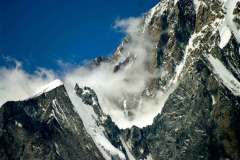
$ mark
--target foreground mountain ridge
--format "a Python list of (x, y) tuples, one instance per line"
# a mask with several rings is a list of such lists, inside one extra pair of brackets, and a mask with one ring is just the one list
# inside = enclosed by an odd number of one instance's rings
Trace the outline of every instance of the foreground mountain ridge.
[[(149, 49), (148, 55), (150, 60), (146, 64), (147, 71), (152, 72), (160, 69), (164, 74), (152, 77), (147, 81), (146, 88), (138, 95), (131, 95), (123, 101), (124, 110), (130, 118), (135, 116), (136, 107), (141, 99), (157, 99), (165, 96), (164, 104), (155, 117), (152, 124), (142, 128), (134, 126), (126, 129), (119, 129), (108, 115), (102, 111), (102, 107), (94, 90), (88, 87), (81, 88), (76, 83), (74, 94), (83, 104), (87, 112), (82, 114), (75, 110), (70, 98), (62, 83), (48, 90), (44, 89), (31, 99), (20, 102), (8, 102), (1, 107), (0, 112), (0, 159), (113, 159), (133, 159), (176, 160), (209, 159), (214, 160), (227, 159), (236, 160), (240, 159), (240, 122), (240, 55), (239, 51), (240, 33), (240, 0), (216, 0), (212, 1), (202, 0), (163, 0), (146, 14), (139, 27), (139, 33), (148, 34), (155, 47)], [(139, 58), (135, 53), (126, 56), (124, 51), (134, 39), (130, 34), (118, 48), (113, 57), (106, 59), (99, 59), (93, 63), (97, 67), (102, 63), (113, 63), (113, 73), (117, 73)], [(83, 114), (91, 114), (87, 119)], [(136, 96), (139, 101), (135, 102)]]

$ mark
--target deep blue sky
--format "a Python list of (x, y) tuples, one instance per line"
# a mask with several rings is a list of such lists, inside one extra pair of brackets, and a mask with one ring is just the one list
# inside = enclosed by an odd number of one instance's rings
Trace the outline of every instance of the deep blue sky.
[(23, 63), (25, 69), (31, 72), (38, 67), (50, 68), (55, 70), (59, 69), (58, 67), (57, 60), (61, 60), (65, 62), (74, 64), (79, 63), (84, 60), (91, 59), (100, 55), (110, 55), (116, 48), (123, 38), (122, 34), (113, 29), (114, 21), (118, 18), (125, 18), (133, 16), (138, 16), (147, 11), (160, 0), (75, 0), (0, 0), (0, 66), (7, 65), (3, 57), (9, 56), (7, 57), (15, 58)]

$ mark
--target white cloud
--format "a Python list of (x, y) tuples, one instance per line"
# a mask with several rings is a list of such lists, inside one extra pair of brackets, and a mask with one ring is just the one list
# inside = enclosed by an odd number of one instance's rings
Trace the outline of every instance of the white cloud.
[(140, 17), (131, 17), (127, 19), (117, 19), (115, 22), (114, 28), (116, 29), (120, 29), (120, 31), (124, 32), (131, 35), (137, 34), (139, 32), (139, 28), (142, 22), (142, 18)]
[[(154, 118), (161, 110), (170, 92), (168, 93), (159, 92), (157, 97), (160, 97), (161, 99), (148, 100), (141, 97), (142, 93), (146, 88), (146, 85), (150, 79), (156, 76), (160, 76), (149, 72), (149, 65), (151, 60), (152, 52), (154, 45), (147, 33), (142, 33), (140, 24), (142, 23), (141, 18), (131, 18), (124, 20), (117, 20), (115, 26), (128, 35), (128, 41), (121, 52), (121, 57), (114, 63), (102, 63), (98, 68), (90, 69), (83, 67), (79, 67), (70, 72), (66, 75), (64, 80), (69, 92), (73, 92), (72, 89), (76, 82), (81, 86), (88, 86), (94, 89), (98, 96), (102, 108), (105, 113), (109, 114), (118, 126), (122, 128), (130, 127), (134, 125), (141, 127), (151, 124)], [(116, 73), (113, 72), (114, 65), (124, 61), (128, 57), (133, 57), (134, 61), (131, 62)], [(132, 118), (127, 117), (124, 108), (124, 100), (130, 109), (126, 109), (131, 110), (133, 114)], [(137, 103), (133, 103), (133, 101), (137, 101)]]
[(32, 74), (30, 74), (24, 71), (20, 62), (15, 60), (14, 59), (15, 64), (16, 64), (14, 68), (10, 68), (2, 67), (0, 69), (0, 106), (7, 101), (14, 100), (22, 100), (32, 96), (36, 89), (44, 85), (49, 82), (55, 78), (53, 71), (47, 70), (43, 68), (40, 68)]
[[(122, 50), (121, 57), (116, 62), (110, 63), (103, 63), (98, 67), (94, 68), (90, 68), (82, 66), (70, 66), (62, 61), (57, 62), (63, 67), (67, 67), (64, 74), (61, 77), (73, 101), (77, 110), (81, 109), (82, 103), (76, 100), (76, 97), (71, 96), (74, 93), (73, 88), (77, 82), (81, 86), (88, 86), (94, 89), (98, 96), (103, 111), (111, 116), (114, 121), (122, 128), (130, 127), (134, 125), (141, 127), (151, 124), (154, 118), (160, 111), (167, 98), (170, 93), (170, 91), (166, 93), (160, 92), (158, 94), (159, 99), (147, 100), (140, 97), (150, 79), (158, 75), (149, 72), (149, 66), (154, 45), (147, 33), (142, 33), (140, 26), (142, 22), (141, 18), (131, 18), (124, 20), (117, 20), (115, 26), (128, 35), (128, 43), (124, 45), (124, 49)], [(40, 68), (33, 74), (26, 73), (22, 68), (20, 63), (16, 61), (16, 67), (11, 69), (5, 68), (0, 68), (0, 105), (9, 100), (19, 100), (24, 99), (32, 95), (36, 89), (54, 79), (57, 75), (53, 71)], [(134, 110), (134, 115), (132, 119), (126, 116), (123, 102), (127, 100), (127, 105), (135, 100), (140, 102), (132, 106), (131, 109)], [(114, 66), (119, 63), (124, 61), (128, 57), (132, 57), (134, 60), (114, 74), (113, 70)]]

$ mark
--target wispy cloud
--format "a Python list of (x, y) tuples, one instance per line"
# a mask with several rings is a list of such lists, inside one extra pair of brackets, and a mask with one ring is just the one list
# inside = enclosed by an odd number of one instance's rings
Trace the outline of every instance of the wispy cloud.
[(1, 105), (7, 101), (14, 100), (21, 100), (25, 99), (34, 94), (35, 90), (45, 84), (52, 80), (56, 77), (54, 72), (53, 71), (42, 68), (38, 68), (32, 75), (28, 73), (23, 70), (21, 62), (18, 61), (12, 58), (9, 58), (8, 60), (15, 63), (15, 67), (6, 68), (8, 67), (1, 67), (0, 70), (0, 105)]
[[(141, 98), (142, 92), (146, 89), (146, 85), (155, 75), (149, 72), (149, 65), (151, 62), (152, 50), (154, 45), (147, 33), (142, 33), (141, 28), (142, 18), (130, 18), (126, 19), (118, 19), (116, 22), (114, 27), (128, 35), (128, 43), (125, 44), (122, 51), (121, 56), (118, 61), (111, 63), (103, 63), (99, 66), (95, 68), (91, 68), (78, 65), (73, 66), (61, 60), (57, 61), (61, 65), (65, 74), (61, 74), (61, 78), (64, 82), (65, 86), (70, 94), (68, 95), (72, 95), (74, 86), (77, 82), (81, 86), (88, 86), (94, 89), (98, 96), (103, 111), (111, 116), (114, 121), (122, 128), (131, 127), (132, 125), (143, 126), (150, 124), (163, 105), (167, 97), (162, 93), (158, 94), (163, 98), (160, 100), (148, 100)], [(56, 78), (57, 74), (50, 70), (40, 68), (32, 74), (26, 73), (22, 68), (20, 62), (15, 61), (15, 68), (0, 68), (0, 105), (9, 100), (18, 100), (26, 98), (32, 95), (36, 89)], [(132, 57), (133, 61), (130, 61), (127, 65), (117, 72), (113, 72), (114, 66), (123, 61), (128, 57)], [(132, 119), (126, 116), (126, 104), (132, 110), (134, 110), (134, 114)], [(81, 104), (75, 106), (77, 110)], [(137, 103), (132, 103), (133, 101), (137, 101)]]

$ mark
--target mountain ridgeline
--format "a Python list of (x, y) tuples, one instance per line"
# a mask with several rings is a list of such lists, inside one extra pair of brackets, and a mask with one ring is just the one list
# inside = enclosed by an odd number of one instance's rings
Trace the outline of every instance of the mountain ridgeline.
[[(142, 46), (150, 40), (152, 47), (147, 46), (147, 60), (140, 61), (142, 66), (151, 74), (146, 81), (144, 89), (139, 94), (127, 94), (125, 99), (116, 102), (131, 122), (137, 115), (136, 111), (141, 101), (148, 100), (163, 101), (162, 107), (156, 115), (151, 125), (140, 127), (134, 126), (123, 129), (113, 122), (112, 117), (103, 111), (97, 92), (88, 86), (82, 88), (78, 83), (72, 87), (75, 93), (69, 93), (63, 84), (55, 86), (52, 90), (41, 93), (24, 101), (13, 101), (5, 103), (0, 109), (0, 160), (129, 160), (240, 160), (240, 0), (162, 0), (141, 19), (137, 33), (143, 36)], [(103, 63), (112, 64), (112, 74), (117, 74), (126, 68), (132, 66), (139, 57), (136, 53), (125, 54), (129, 44), (134, 43), (136, 38), (129, 34), (116, 50), (112, 57), (98, 57), (89, 64), (90, 68), (97, 68)], [(77, 110), (76, 101), (85, 110)], [(125, 80), (128, 84), (131, 80)]]

